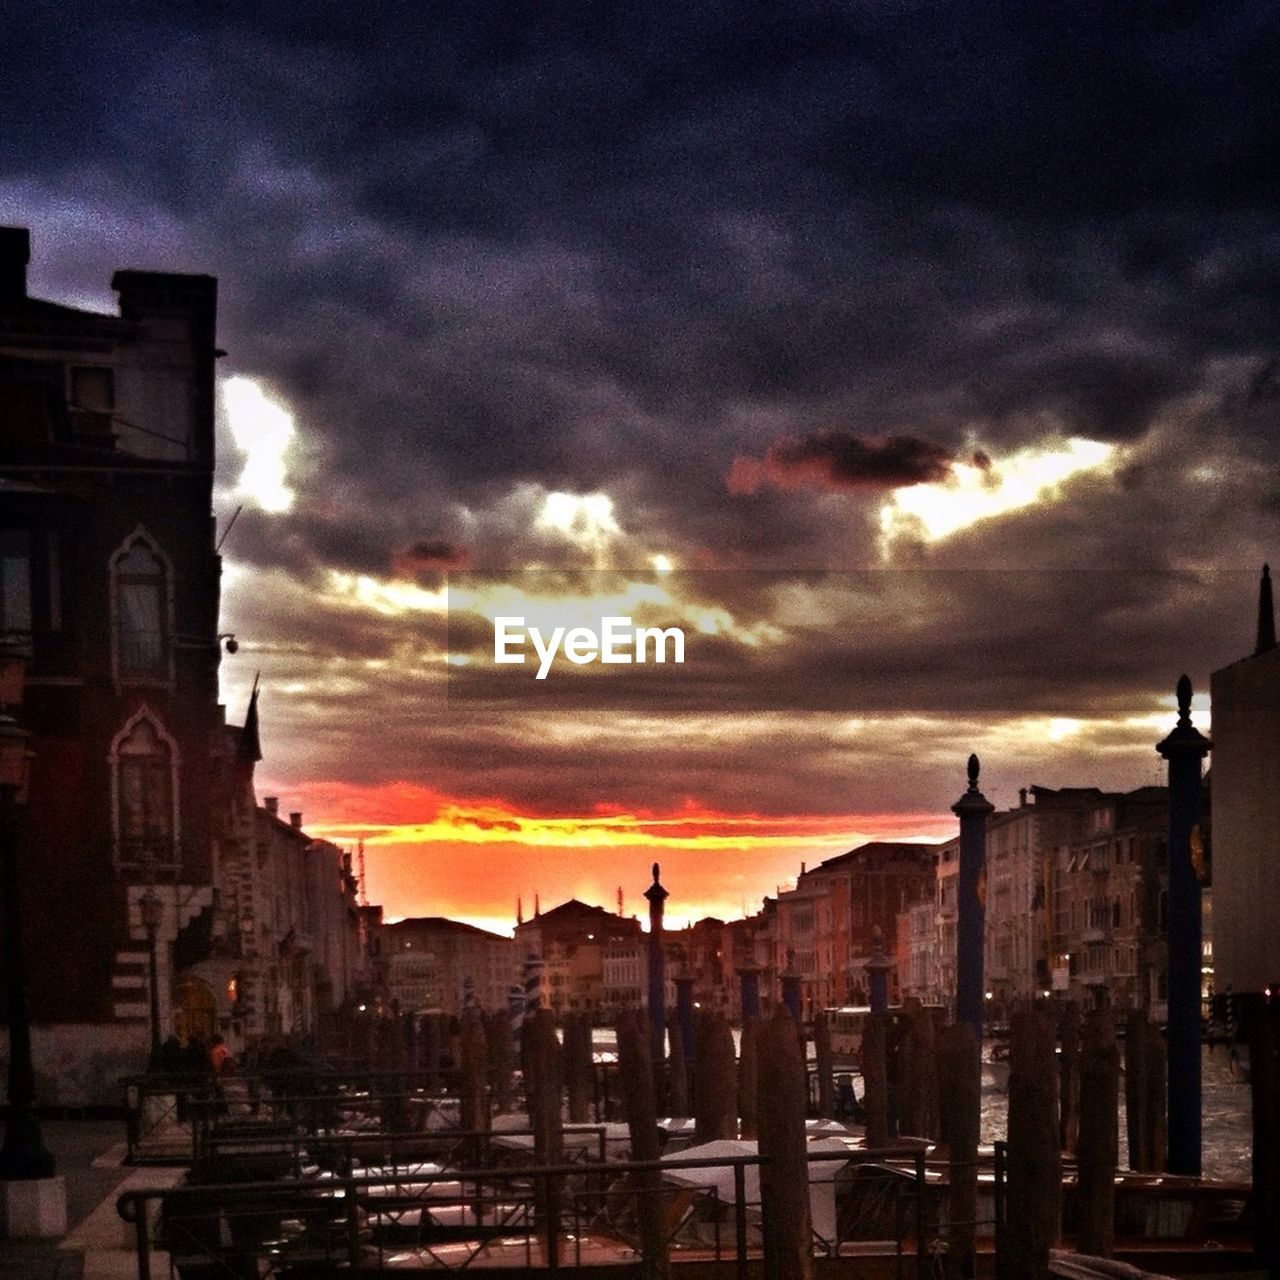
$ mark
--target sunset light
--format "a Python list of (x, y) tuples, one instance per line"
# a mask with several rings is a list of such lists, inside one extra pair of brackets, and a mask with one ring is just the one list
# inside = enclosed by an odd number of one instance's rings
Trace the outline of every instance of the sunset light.
[(891, 554), (894, 542), (901, 538), (938, 541), (977, 523), (1058, 499), (1063, 483), (1085, 473), (1104, 473), (1113, 469), (1118, 450), (1112, 444), (1073, 437), (1061, 443), (1024, 447), (1003, 458), (986, 459), (983, 464), (956, 461), (945, 479), (895, 489), (880, 511), (881, 549), (886, 558)]

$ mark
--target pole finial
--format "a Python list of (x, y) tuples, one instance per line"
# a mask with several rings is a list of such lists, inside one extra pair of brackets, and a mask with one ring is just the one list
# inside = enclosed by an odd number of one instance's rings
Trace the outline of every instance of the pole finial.
[(652, 866), (652, 877), (655, 884), (659, 883), (660, 871), (659, 863), (654, 862)]
[(1188, 675), (1184, 673), (1177, 682), (1176, 693), (1179, 715), (1179, 725), (1190, 725), (1190, 712), (1192, 696), (1192, 686)]
[(978, 788), (978, 782), (980, 770), (980, 760), (976, 753), (972, 753), (969, 757), (967, 763), (967, 769), (969, 789), (975, 792)]
[(1277, 647), (1274, 608), (1269, 565), (1264, 563), (1260, 582), (1256, 640), (1254, 657)]

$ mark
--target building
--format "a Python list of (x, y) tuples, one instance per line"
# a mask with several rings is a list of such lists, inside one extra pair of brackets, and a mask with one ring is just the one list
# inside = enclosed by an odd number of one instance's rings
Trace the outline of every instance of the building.
[[(548, 911), (537, 910), (531, 919), (518, 923), (515, 929), (515, 948), (522, 962), (530, 954), (540, 958), (540, 1004), (560, 1016), (573, 1012), (601, 1016), (609, 1009), (617, 1007), (634, 988), (626, 978), (631, 960), (647, 956), (639, 921), (572, 899)], [(647, 985), (647, 958), (640, 967)], [(606, 954), (610, 955), (608, 984), (606, 980)]]
[(665, 935), (668, 958), (666, 974), (670, 990), (668, 1007), (675, 998), (674, 977), (679, 976), (692, 978), (691, 997), (698, 1008), (729, 1014), (737, 1009), (733, 940), (729, 925), (715, 917), (706, 917), (681, 930), (669, 932)]
[(381, 931), (387, 959), (387, 995), (402, 1012), (442, 1012), (457, 1016), (468, 998), (487, 1011), (507, 1009), (511, 985), (520, 978), (516, 944), (513, 939), (444, 917), (412, 917), (384, 925)]
[[(1096, 787), (1055, 789), (1035, 786), (1021, 789), (1017, 807), (991, 814), (987, 822), (984, 883), (984, 980), (994, 1012), (1001, 1014), (1012, 1000), (1029, 1000), (1052, 986), (1053, 933), (1049, 891), (1056, 850), (1085, 838), (1088, 821), (1097, 820), (1107, 796)], [(959, 844), (958, 835), (939, 847), (936, 887), (939, 925), (939, 989), (944, 1002), (955, 999), (955, 933)]]
[[(900, 994), (903, 999), (915, 998), (926, 1004), (936, 1004), (942, 1001), (940, 966), (941, 931), (939, 927), (938, 910), (935, 892), (929, 892), (926, 896), (905, 908), (898, 916), (896, 970), (898, 975)], [(954, 921), (951, 933), (954, 939)]]
[(1213, 759), (1212, 778), (1214, 829), (1212, 932), (1214, 978), (1218, 992), (1255, 997), (1280, 982), (1280, 889), (1275, 872), (1280, 852), (1280, 649), (1276, 645), (1274, 610), (1269, 569), (1264, 567), (1259, 597), (1256, 641), (1252, 654), (1211, 673)]
[[(120, 314), (104, 315), (30, 298), (25, 284), (31, 244), (26, 230), (0, 227), (0, 638), (30, 655), (25, 694), (14, 716), (32, 736), (32, 775), (23, 833), (23, 910), (38, 1098), (47, 1105), (117, 1104), (119, 1078), (147, 1066), (152, 1036), (222, 1033), (235, 1049), (264, 1035), (315, 1036), (324, 1018), (374, 982), (371, 951), (378, 908), (359, 907), (349, 854), (304, 832), (300, 813), (281, 819), (275, 799), (256, 803), (252, 769), (259, 758), (256, 693), (244, 728), (228, 726), (218, 698), (220, 573), (212, 511), (217, 284), (211, 276), (118, 271), (113, 278)], [(142, 904), (159, 915), (151, 948)], [(151, 1025), (152, 953), (159, 1026)]]
[[(846, 1003), (865, 1003), (870, 992), (867, 965), (879, 946), (891, 960), (897, 951), (898, 916), (905, 906), (930, 893), (934, 881), (935, 846), (921, 843), (876, 841), (827, 860), (810, 870), (803, 867), (795, 888), (778, 893), (774, 965), (791, 966), (800, 976), (805, 1017), (818, 1009)], [(890, 972), (891, 996), (899, 995), (899, 974)]]
[(602, 999), (606, 1012), (615, 1013), (621, 1009), (639, 1009), (647, 1006), (647, 943), (642, 939), (606, 943), (602, 952)]
[(1168, 792), (1152, 785), (1122, 794), (1101, 794), (1085, 815), (1084, 834), (1052, 854), (1047, 911), (1052, 924), (1050, 952), (1051, 991), (1088, 1007), (1146, 1008), (1157, 1021), (1163, 1021), (1167, 994), (1167, 954), (1164, 906), (1167, 889)]
[[(2, 228), (0, 249), (0, 632), (31, 654), (25, 696), (14, 717), (32, 734), (33, 761), (24, 835), (23, 884), (33, 1045), (40, 1100), (49, 1103), (116, 1102), (119, 1076), (145, 1065), (149, 1042), (149, 957), (140, 901), (160, 900), (157, 941), (162, 1033), (172, 1030), (172, 956), (198, 953), (214, 907), (212, 776), (223, 724), (218, 700), (220, 564), (212, 515), (217, 284), (211, 276), (119, 271), (112, 278), (119, 314), (105, 315), (31, 298), (25, 285), (31, 240), (24, 229)], [(67, 965), (67, 947), (74, 946), (79, 963)]]
[(259, 757), (257, 693), (255, 689), (244, 728), (228, 727), (224, 732), (225, 748), (214, 772), (214, 806), (216, 909), (209, 917), (210, 935), (188, 964), (175, 952), (175, 1030), (180, 1034), (221, 1032), (235, 1049), (260, 1037), (313, 1037), (320, 1032), (326, 1016), (374, 991), (369, 930), (363, 915), (349, 852), (305, 833), (301, 811), (282, 819), (277, 796), (257, 802), (253, 784), (253, 769)]

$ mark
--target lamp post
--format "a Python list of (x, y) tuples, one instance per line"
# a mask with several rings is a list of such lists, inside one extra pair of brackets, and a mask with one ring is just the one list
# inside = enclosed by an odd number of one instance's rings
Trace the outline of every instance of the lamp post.
[[(29, 735), (6, 713), (0, 713), (0, 891), (3, 895), (9, 1043), (8, 1091), (9, 1117), (0, 1151), (0, 1181), (21, 1181), (51, 1178), (55, 1172), (54, 1158), (45, 1147), (34, 1108), (34, 1073), (27, 1002), (18, 857), (17, 807), (25, 802), (30, 760)], [(20, 691), (26, 658), (4, 653), (0, 685), (16, 684)], [(21, 664), (16, 677), (11, 669), (14, 663)]]
[(159, 1069), (161, 1038), (157, 951), (157, 935), (163, 919), (163, 903), (153, 889), (149, 888), (139, 903), (141, 918), (148, 942), (149, 964), (150, 1029), (151, 1043), (150, 1065), (153, 1071)]

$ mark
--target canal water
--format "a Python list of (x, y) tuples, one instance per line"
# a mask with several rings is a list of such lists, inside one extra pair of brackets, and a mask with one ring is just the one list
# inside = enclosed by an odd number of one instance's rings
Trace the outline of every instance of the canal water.
[[(1203, 1172), (1205, 1176), (1247, 1182), (1251, 1176), (1251, 1108), (1249, 1084), (1243, 1067), (1232, 1068), (1227, 1048), (1205, 1046), (1202, 1050), (1203, 1125)], [(1004, 1139), (1007, 1131), (1007, 1067), (992, 1068), (988, 1063), (984, 1068), (981, 1126), (981, 1142), (988, 1143)], [(1120, 1168), (1127, 1167), (1127, 1144), (1123, 1074), (1120, 1081), (1119, 1116)]]
[[(1222, 1045), (1202, 1048), (1203, 1114), (1203, 1175), (1228, 1180), (1250, 1181), (1251, 1174), (1251, 1104), (1247, 1074), (1242, 1066), (1233, 1066), (1227, 1049)], [(1005, 1139), (1007, 1131), (1007, 1065), (986, 1063), (984, 1067), (981, 1122), (981, 1141), (986, 1144)], [(1120, 1168), (1127, 1168), (1127, 1144), (1123, 1074), (1120, 1082), (1119, 1114)], [(599, 1028), (593, 1033), (598, 1056), (612, 1056), (617, 1047), (612, 1029)], [(857, 1081), (857, 1093), (861, 1095), (861, 1081)], [(735, 1045), (740, 1033), (734, 1029)]]

